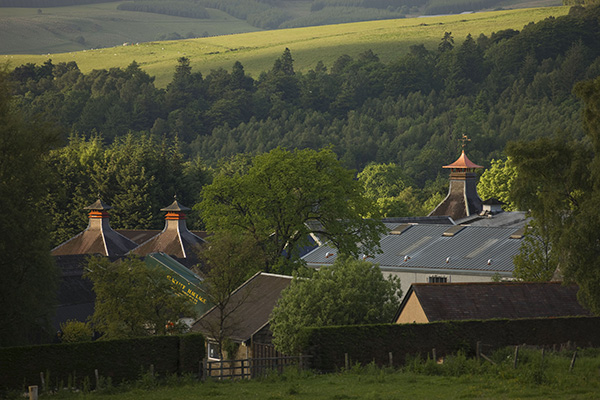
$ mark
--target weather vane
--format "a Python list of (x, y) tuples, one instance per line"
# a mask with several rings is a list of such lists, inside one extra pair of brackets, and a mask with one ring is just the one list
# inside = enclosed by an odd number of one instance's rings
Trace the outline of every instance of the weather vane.
[(462, 148), (464, 149), (466, 145), (466, 143), (471, 141), (471, 139), (469, 139), (467, 135), (463, 134), (461, 139), (458, 140), (462, 142)]

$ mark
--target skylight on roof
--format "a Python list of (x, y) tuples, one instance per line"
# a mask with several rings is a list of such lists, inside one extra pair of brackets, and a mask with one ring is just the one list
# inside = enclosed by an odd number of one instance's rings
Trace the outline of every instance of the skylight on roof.
[(487, 250), (492, 246), (500, 240), (496, 238), (492, 238), (483, 243), (483, 245), (479, 247), (470, 253), (465, 256), (465, 258), (470, 259), (478, 256), (482, 253)]
[(432, 239), (432, 236), (424, 236), (409, 246), (398, 253), (399, 256), (411, 255), (411, 253), (413, 253), (420, 247)]

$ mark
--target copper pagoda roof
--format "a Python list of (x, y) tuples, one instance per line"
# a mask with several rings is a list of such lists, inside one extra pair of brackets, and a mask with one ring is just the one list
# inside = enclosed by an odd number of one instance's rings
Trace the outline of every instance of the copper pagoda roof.
[(443, 166), (443, 168), (463, 169), (480, 168), (484, 168), (484, 167), (476, 164), (469, 160), (465, 153), (463, 149), (461, 156), (453, 163), (449, 165)]

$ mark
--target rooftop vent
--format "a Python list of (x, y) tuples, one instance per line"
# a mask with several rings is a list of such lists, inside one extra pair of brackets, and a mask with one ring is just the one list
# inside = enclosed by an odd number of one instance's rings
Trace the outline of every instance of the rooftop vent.
[(411, 224), (399, 224), (390, 231), (390, 234), (393, 235), (400, 235), (412, 226)]
[(443, 232), (442, 236), (447, 237), (453, 237), (465, 228), (465, 226), (461, 225), (455, 225)]

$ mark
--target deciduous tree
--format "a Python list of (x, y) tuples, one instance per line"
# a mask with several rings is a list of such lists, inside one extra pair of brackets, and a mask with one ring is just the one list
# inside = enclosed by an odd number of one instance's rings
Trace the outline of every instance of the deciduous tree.
[(203, 283), (206, 295), (215, 308), (216, 317), (211, 319), (201, 319), (199, 323), (203, 332), (207, 333), (217, 343), (222, 360), (226, 343), (239, 327), (233, 316), (236, 312), (245, 302), (252, 293), (247, 292), (245, 296), (233, 297), (233, 292), (244, 282), (264, 266), (264, 261), (260, 258), (262, 254), (252, 237), (245, 233), (232, 231), (223, 231), (209, 237), (209, 243), (202, 247), (198, 254), (202, 261), (205, 279)]
[(139, 258), (132, 256), (126, 259), (112, 262), (107, 257), (96, 257), (90, 259), (84, 277), (91, 280), (96, 297), (95, 308), (91, 320), (95, 330), (102, 333), (102, 337), (108, 339), (123, 338), (180, 332), (186, 328), (179, 321), (182, 316), (194, 316), (191, 304), (186, 296), (177, 296), (170, 281), (164, 272), (150, 268)]
[(349, 258), (340, 257), (330, 266), (323, 266), (309, 277), (295, 276), (288, 288), (284, 290), (270, 318), (270, 326), (273, 333), (273, 342), (278, 350), (286, 354), (297, 354), (301, 349), (301, 328), (315, 326), (344, 325), (378, 323), (391, 323), (400, 302), (401, 293), (399, 278), (391, 276), (385, 279), (379, 267), (368, 262)]
[(262, 254), (265, 272), (281, 269), (286, 262), (295, 259), (299, 247), (308, 244), (309, 233), (316, 233), (328, 240), (344, 254), (372, 253), (377, 249), (380, 235), (384, 230), (383, 224), (375, 220), (362, 219), (374, 210), (372, 202), (362, 196), (360, 185), (354, 180), (352, 171), (343, 168), (332, 151), (328, 149), (316, 151), (310, 149), (289, 151), (279, 148), (255, 157), (247, 172), (217, 175), (211, 185), (205, 186), (202, 193), (203, 200), (198, 206), (209, 231), (241, 231), (251, 236)]
[(480, 197), (484, 200), (491, 198), (495, 198), (503, 202), (505, 211), (516, 211), (516, 206), (511, 196), (512, 183), (516, 176), (516, 169), (512, 164), (511, 158), (491, 160), (491, 167), (484, 172), (480, 178), (477, 187), (477, 191)]

